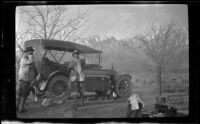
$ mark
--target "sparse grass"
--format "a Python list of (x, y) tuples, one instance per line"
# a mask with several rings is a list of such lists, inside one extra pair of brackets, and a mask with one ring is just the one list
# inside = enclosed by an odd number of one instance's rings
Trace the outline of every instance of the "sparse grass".
[[(145, 106), (143, 110), (143, 112), (147, 113), (151, 113), (154, 109), (154, 105), (156, 98), (159, 94), (159, 89), (158, 84), (156, 81), (156, 74), (154, 73), (150, 74), (146, 73), (133, 73), (135, 72), (131, 73), (132, 77), (133, 89), (132, 87), (133, 92), (138, 94), (141, 99), (145, 104)], [(112, 118), (119, 117), (125, 117), (125, 114), (127, 105), (127, 101), (122, 102), (124, 103), (115, 103), (107, 105), (104, 105), (97, 107), (82, 109), (77, 112), (77, 117), (88, 118), (93, 118), (93, 117), (97, 118), (101, 118), (114, 117)], [(41, 112), (39, 111), (26, 116), (29, 117), (41, 117), (48, 118), (48, 117), (52, 118), (62, 117), (63, 108), (65, 108), (67, 104), (65, 103), (51, 109), (47, 109), (46, 112)], [(184, 111), (188, 114), (189, 106), (189, 98), (187, 95), (184, 99), (184, 103), (178, 104), (174, 104), (174, 105), (178, 110), (179, 111)], [(178, 94), (183, 93), (187, 93), (187, 92), (179, 90), (174, 91), (176, 92), (164, 92), (163, 95)], [(183, 83), (188, 81), (187, 80), (183, 80)], [(172, 79), (172, 75), (168, 77)], [(183, 76), (185, 79), (185, 75), (182, 75), (179, 77)], [(51, 113), (49, 114), (46, 113)]]
[[(149, 112), (153, 110), (153, 104), (155, 103), (155, 99), (159, 94), (159, 86), (156, 80), (156, 74), (154, 73), (149, 74), (147, 73), (133, 73), (135, 72), (131, 73), (133, 86), (133, 92), (138, 94), (140, 97), (144, 102), (146, 106), (144, 109), (144, 111)], [(172, 79), (175, 77), (177, 78), (177, 82), (174, 82), (171, 89), (163, 91), (163, 95), (178, 94), (189, 94), (189, 90), (188, 92), (189, 86), (189, 75), (187, 74), (181, 74), (177, 75), (171, 74), (166, 75), (168, 76), (166, 80), (166, 84), (172, 84), (170, 79)], [(182, 104), (175, 104), (173, 105), (179, 109), (177, 110), (187, 110), (188, 112), (189, 106), (189, 98), (188, 95), (185, 99), (184, 97), (184, 103)]]

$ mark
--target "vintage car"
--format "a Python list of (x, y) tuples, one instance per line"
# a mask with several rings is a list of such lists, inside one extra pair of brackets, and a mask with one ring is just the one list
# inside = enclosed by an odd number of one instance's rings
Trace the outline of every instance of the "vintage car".
[(29, 40), (25, 42), (25, 47), (32, 46), (36, 50), (34, 53), (34, 60), (37, 72), (40, 74), (40, 79), (36, 86), (37, 86), (38, 92), (32, 92), (39, 97), (45, 95), (43, 94), (48, 94), (49, 97), (53, 99), (58, 100), (69, 98), (70, 94), (74, 91), (75, 87), (72, 83), (72, 88), (70, 89), (68, 84), (69, 82), (69, 74), (70, 74), (68, 66), (69, 62), (71, 58), (71, 54), (75, 49), (79, 50), (83, 62), (82, 66), (86, 76), (84, 85), (85, 91), (90, 92), (95, 92), (98, 94), (104, 92), (105, 94), (109, 92), (115, 93), (118, 98), (121, 98), (129, 96), (131, 89), (131, 76), (127, 74), (118, 74), (113, 68), (107, 69), (102, 68), (100, 64), (101, 60), (101, 55), (102, 51), (94, 49), (84, 45), (71, 42), (67, 41), (54, 40), (35, 39)]

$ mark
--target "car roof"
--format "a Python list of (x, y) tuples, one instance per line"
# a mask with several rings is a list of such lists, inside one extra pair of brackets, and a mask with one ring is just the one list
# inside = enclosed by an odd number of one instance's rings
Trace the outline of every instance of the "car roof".
[(72, 42), (68, 41), (54, 40), (38, 39), (35, 39), (31, 40), (25, 41), (25, 47), (30, 46), (34, 47), (32, 46), (43, 47), (45, 49), (50, 50), (54, 50), (65, 51), (72, 52), (76, 49), (79, 50), (80, 53), (102, 53), (102, 51), (98, 50), (95, 49), (88, 46)]

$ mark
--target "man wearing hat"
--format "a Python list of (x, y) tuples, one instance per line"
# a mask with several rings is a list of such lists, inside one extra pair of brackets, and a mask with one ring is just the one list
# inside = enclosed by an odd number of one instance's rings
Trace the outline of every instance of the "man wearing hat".
[[(71, 71), (70, 76), (70, 82), (74, 82), (77, 88), (77, 107), (79, 102), (78, 103), (79, 96), (81, 100), (81, 104), (79, 105), (83, 106), (84, 102), (83, 104), (83, 93), (84, 95), (83, 83), (85, 79), (85, 74), (84, 76), (82, 65), (81, 67), (82, 62), (81, 64), (81, 59), (79, 57), (79, 52), (78, 50), (74, 50), (72, 54), (73, 58), (70, 62), (68, 66), (68, 67)], [(74, 79), (72, 78), (75, 77)], [(71, 88), (71, 85), (70, 86)]]
[(32, 81), (35, 81), (35, 70), (33, 58), (33, 53), (35, 50), (31, 47), (26, 47), (24, 51), (23, 50), (23, 55), (20, 61), (19, 76), (19, 83), (18, 81), (19, 85), (19, 88), (17, 90), (16, 96), (17, 94), (16, 102), (16, 106), (18, 107), (16, 107), (19, 112), (23, 112), (25, 111), (24, 109), (24, 105), (28, 96), (30, 92), (30, 85)]

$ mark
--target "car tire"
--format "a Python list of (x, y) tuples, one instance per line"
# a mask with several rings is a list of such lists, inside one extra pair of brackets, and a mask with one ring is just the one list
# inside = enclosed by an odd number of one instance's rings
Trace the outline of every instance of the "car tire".
[[(119, 98), (126, 98), (130, 96), (131, 92), (131, 78), (129, 76), (123, 75), (121, 76), (120, 76), (115, 85), (115, 92)], [(121, 89), (125, 87), (122, 85), (125, 85), (126, 89)], [(123, 91), (124, 90), (126, 91)]]
[(70, 90), (68, 83), (69, 83), (69, 80), (67, 76), (59, 74), (56, 74), (58, 75), (54, 75), (53, 78), (52, 76), (48, 83), (47, 89), (49, 93), (49, 98), (56, 100), (63, 100), (69, 98), (71, 92), (71, 88)]

